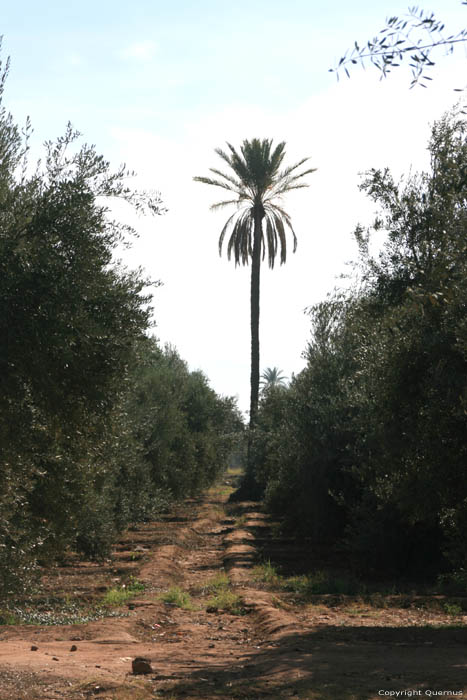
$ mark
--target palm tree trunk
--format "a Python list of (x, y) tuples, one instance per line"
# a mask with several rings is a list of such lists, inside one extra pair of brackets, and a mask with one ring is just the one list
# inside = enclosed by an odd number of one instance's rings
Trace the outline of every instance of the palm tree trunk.
[(260, 274), (261, 252), (261, 236), (262, 218), (260, 213), (255, 213), (251, 277), (250, 304), (251, 344), (251, 364), (250, 387), (250, 430), (254, 429), (257, 421), (259, 390), (260, 368), (259, 331), (260, 305)]
[(260, 295), (261, 234), (262, 230), (262, 218), (261, 213), (255, 213), (252, 259), (250, 302), (251, 341), (250, 414), (248, 437), (246, 471), (240, 487), (234, 495), (233, 500), (258, 499), (261, 495), (255, 476), (255, 465), (253, 444), (255, 427), (257, 423), (259, 391), (260, 366), (259, 337)]

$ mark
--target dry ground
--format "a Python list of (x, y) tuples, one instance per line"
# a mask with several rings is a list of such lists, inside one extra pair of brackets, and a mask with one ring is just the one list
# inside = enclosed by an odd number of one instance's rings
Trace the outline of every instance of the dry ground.
[[(467, 616), (447, 612), (441, 605), (428, 607), (425, 600), (386, 596), (384, 607), (354, 596), (317, 596), (305, 603), (274, 580), (260, 582), (254, 564), (270, 550), (275, 558), (302, 560), (302, 569), (309, 563), (291, 541), (271, 539), (269, 520), (255, 502), (226, 506), (227, 493), (212, 489), (203, 499), (188, 502), (160, 520), (128, 530), (116, 546), (112, 560), (98, 565), (73, 559), (43, 576), (43, 591), (91, 608), (112, 587), (119, 589), (123, 582), (145, 584), (125, 605), (115, 609), (123, 617), (107, 617), (81, 624), (55, 625), (0, 625), (0, 700), (39, 700), (96, 698), (110, 700), (189, 699), (210, 700), (294, 698), (304, 700), (375, 700), (382, 697), (411, 697), (441, 697), (467, 697)], [(162, 601), (159, 596), (170, 590), (175, 600), (182, 590), (191, 596), (188, 609)], [(143, 656), (151, 662), (152, 672), (147, 675), (132, 675), (132, 659)]]

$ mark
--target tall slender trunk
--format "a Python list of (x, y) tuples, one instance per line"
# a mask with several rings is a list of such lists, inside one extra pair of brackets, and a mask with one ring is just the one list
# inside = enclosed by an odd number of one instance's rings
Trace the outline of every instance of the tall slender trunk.
[(260, 364), (259, 335), (260, 301), (260, 275), (261, 251), (262, 211), (255, 212), (254, 229), (254, 234), (252, 258), (250, 304), (251, 344), (250, 406), (250, 430), (255, 427), (257, 420), (259, 392)]
[(240, 488), (236, 494), (236, 498), (240, 499), (244, 498), (255, 499), (260, 497), (260, 491), (255, 476), (255, 466), (253, 444), (254, 430), (257, 423), (259, 390), (260, 363), (259, 340), (260, 294), (261, 235), (262, 229), (262, 211), (258, 210), (255, 214), (254, 225), (254, 234), (252, 258), (250, 302), (251, 348), (250, 402), (250, 415), (248, 437), (246, 471)]

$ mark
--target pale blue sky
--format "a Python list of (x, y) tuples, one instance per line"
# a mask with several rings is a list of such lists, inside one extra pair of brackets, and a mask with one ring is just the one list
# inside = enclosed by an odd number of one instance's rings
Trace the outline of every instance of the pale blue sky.
[[(359, 171), (388, 164), (402, 172), (422, 162), (429, 123), (454, 102), (453, 87), (464, 86), (465, 51), (439, 60), (439, 77), (429, 90), (408, 90), (410, 77), (406, 71), (381, 84), (373, 70), (354, 69), (352, 80), (338, 83), (328, 70), (355, 40), (365, 41), (382, 27), (386, 15), (403, 14), (411, 3), (398, 0), (337, 0), (333, 3), (299, 0), (284, 2), (256, 0), (179, 2), (100, 0), (27, 2), (2, 4), (0, 30), (3, 37), (2, 57), (11, 56), (11, 69), (4, 102), (20, 123), (29, 115), (34, 126), (36, 145), (62, 133), (68, 120), (116, 166), (123, 160), (140, 173), (140, 185), (159, 189), (171, 211), (156, 221), (135, 221), (142, 237), (126, 259), (131, 265), (143, 265), (151, 276), (162, 280), (165, 286), (155, 294), (157, 333), (163, 341), (172, 341), (192, 366), (204, 369), (219, 392), (239, 395), (242, 408), (247, 407), (249, 373), (248, 274), (217, 258), (217, 237), (223, 219), (207, 210), (218, 194), (192, 181), (192, 176), (207, 174), (207, 167), (218, 165), (213, 149), (228, 140), (235, 143), (256, 136), (287, 141), (291, 161), (309, 155), (318, 172), (310, 177), (310, 188), (285, 206), (295, 222), (300, 248), (283, 269), (264, 274), (261, 336), (263, 367), (277, 365), (288, 375), (304, 366), (300, 357), (310, 330), (302, 308), (324, 297), (354, 251), (350, 234), (357, 221), (368, 216), (369, 209), (357, 189)], [(467, 25), (467, 8), (458, 0), (437, 0), (423, 6), (436, 12), (453, 34)]]
[[(211, 0), (167, 2), (137, 0), (131, 3), (113, 0), (55, 1), (4, 3), (0, 30), (4, 37), (4, 53), (13, 57), (9, 95), (19, 114), (30, 113), (37, 128), (54, 136), (68, 119), (105, 148), (107, 125), (157, 129), (175, 134), (188, 118), (227, 104), (253, 104), (281, 112), (285, 104), (292, 108), (335, 81), (328, 69), (355, 39), (364, 40), (380, 29), (386, 15), (406, 12), (407, 4), (398, 0), (375, 1), (369, 0), (337, 1), (333, 3), (293, 0), (286, 3), (273, 0), (240, 0), (235, 3)], [(467, 12), (458, 0), (437, 0), (434, 7), (456, 31)]]

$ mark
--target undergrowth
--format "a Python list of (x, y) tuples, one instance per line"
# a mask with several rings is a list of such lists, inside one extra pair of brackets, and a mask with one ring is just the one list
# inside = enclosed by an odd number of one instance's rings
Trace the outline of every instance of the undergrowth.
[(361, 581), (351, 574), (339, 573), (326, 570), (319, 570), (306, 574), (294, 576), (285, 576), (279, 573), (277, 567), (268, 560), (254, 567), (252, 573), (254, 580), (258, 583), (273, 590), (293, 594), (293, 603), (305, 603), (311, 599), (316, 600), (316, 596), (326, 596), (327, 604), (334, 605), (346, 597), (357, 598), (362, 603), (369, 604), (375, 608), (404, 607), (409, 608), (414, 606), (443, 612), (453, 616), (458, 616), (467, 610), (467, 600), (451, 595), (448, 600), (441, 601), (434, 597), (433, 589), (422, 594), (389, 584), (368, 583)]
[(73, 597), (69, 594), (59, 594), (43, 596), (25, 600), (6, 603), (0, 610), (0, 625), (58, 625), (83, 624), (107, 617), (127, 617), (129, 613), (112, 609), (122, 605), (145, 589), (144, 584), (135, 578), (131, 577), (128, 583), (118, 588), (113, 588), (107, 591), (99, 602), (92, 602)]
[(208, 611), (221, 610), (236, 615), (241, 615), (246, 613), (241, 597), (233, 591), (229, 577), (225, 571), (219, 571), (215, 576), (203, 583), (196, 586), (191, 589), (194, 595), (198, 595), (204, 598), (208, 597), (204, 604)]
[(210, 608), (223, 611), (228, 612), (234, 615), (242, 615), (246, 613), (241, 597), (228, 589), (221, 589), (217, 594), (209, 599), (207, 608)]
[(241, 597), (231, 590), (231, 583), (228, 575), (224, 572), (220, 572), (204, 586), (204, 591), (211, 594), (207, 604), (207, 609), (213, 609), (225, 611), (235, 615), (240, 615), (245, 613)]
[(191, 599), (190, 594), (182, 589), (178, 586), (171, 587), (167, 592), (160, 595), (159, 599), (166, 604), (175, 606), (183, 609), (192, 610), (193, 606)]
[(128, 583), (118, 587), (114, 587), (105, 593), (102, 603), (105, 605), (114, 607), (121, 606), (140, 593), (145, 590), (144, 584), (135, 578), (131, 577)]
[(111, 610), (107, 606), (86, 604), (81, 601), (64, 597), (50, 597), (24, 605), (8, 604), (0, 610), (0, 625), (38, 625), (42, 626), (59, 625), (82, 624), (108, 617), (127, 617), (129, 613)]

